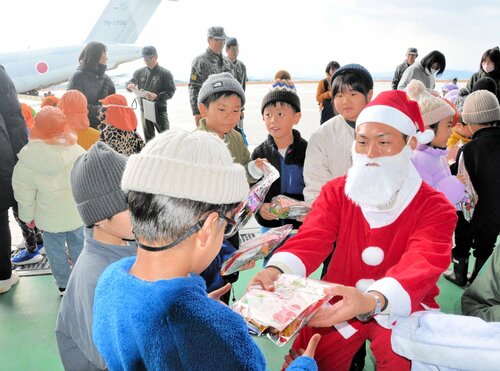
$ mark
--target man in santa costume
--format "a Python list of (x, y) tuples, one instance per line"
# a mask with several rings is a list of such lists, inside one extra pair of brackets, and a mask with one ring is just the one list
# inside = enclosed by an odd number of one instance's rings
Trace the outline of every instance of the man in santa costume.
[(336, 245), (327, 273), (323, 279), (339, 285), (333, 285), (331, 291), (335, 296), (333, 306), (322, 308), (301, 331), (285, 361), (284, 367), (306, 347), (310, 337), (317, 332), (323, 334), (315, 356), (320, 370), (348, 370), (354, 355), (366, 339), (370, 340), (377, 370), (410, 370), (410, 361), (394, 353), (390, 344), (391, 329), (398, 319), (408, 317), (412, 312), (439, 307), (435, 299), (438, 294), (437, 280), (450, 264), (452, 237), (457, 218), (455, 209), (444, 196), (423, 182), (411, 162), (412, 152), (417, 143), (429, 143), (433, 137), (433, 132), (425, 129), (417, 103), (408, 99), (403, 91), (388, 91), (379, 94), (360, 114), (356, 123), (356, 138), (352, 149), (353, 163), (346, 176), (334, 179), (325, 185), (296, 236), (290, 239), (271, 258), (266, 268), (257, 274), (250, 284), (259, 284), (266, 289), (272, 290), (279, 273), (289, 273), (307, 276), (315, 272), (331, 251), (334, 241)]

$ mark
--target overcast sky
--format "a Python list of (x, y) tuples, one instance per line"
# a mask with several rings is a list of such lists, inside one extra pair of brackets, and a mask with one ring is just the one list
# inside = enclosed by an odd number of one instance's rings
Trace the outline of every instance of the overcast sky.
[[(418, 48), (420, 57), (435, 49), (445, 53), (448, 69), (477, 71), (482, 53), (487, 49), (500, 44), (500, 0), (473, 1), (465, 0), (421, 0), (417, 1), (385, 0), (189, 0), (171, 1), (163, 0), (137, 41), (138, 45), (154, 44), (158, 50), (160, 64), (171, 70), (176, 79), (185, 80), (189, 78), (191, 60), (207, 48), (206, 34), (208, 26), (223, 25), (228, 35), (237, 37), (240, 45), (240, 59), (246, 64), (249, 76), (260, 78), (271, 78), (277, 69), (288, 69), (293, 76), (321, 76), (328, 61), (337, 60), (340, 64), (361, 63), (373, 73), (391, 71), (403, 61), (406, 50), (410, 46)], [(3, 3), (0, 30), (2, 37), (1, 52), (75, 44), (83, 41), (107, 4), (107, 0), (18, 0)]]

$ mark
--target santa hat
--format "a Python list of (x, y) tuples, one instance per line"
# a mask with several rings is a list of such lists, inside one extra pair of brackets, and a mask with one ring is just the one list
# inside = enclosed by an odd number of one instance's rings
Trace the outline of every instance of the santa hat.
[(124, 131), (132, 131), (136, 130), (137, 126), (137, 118), (132, 108), (128, 107), (128, 103), (125, 96), (118, 94), (112, 94), (99, 101), (106, 107), (106, 124), (117, 128)]
[(372, 122), (386, 124), (398, 130), (405, 135), (416, 137), (417, 141), (423, 144), (428, 143), (434, 138), (434, 132), (431, 130), (425, 130), (423, 120), (417, 102), (410, 100), (404, 91), (394, 90), (381, 93), (362, 110), (356, 121), (356, 128), (366, 123)]
[(87, 100), (86, 96), (78, 90), (69, 90), (63, 94), (58, 103), (57, 106), (64, 114), (67, 117), (69, 126), (75, 130), (83, 130), (89, 128), (90, 124), (88, 117)]

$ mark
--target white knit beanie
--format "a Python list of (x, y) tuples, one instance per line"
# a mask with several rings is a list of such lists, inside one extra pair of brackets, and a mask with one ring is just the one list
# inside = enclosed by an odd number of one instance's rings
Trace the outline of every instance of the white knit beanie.
[(129, 157), (123, 176), (121, 186), (124, 191), (135, 191), (187, 199), (214, 204), (229, 204), (243, 201), (249, 189), (245, 169), (241, 165), (234, 163), (226, 144), (214, 134), (201, 131), (192, 132), (171, 130), (158, 135), (146, 145), (142, 151)]
[(500, 108), (498, 100), (494, 94), (486, 90), (480, 90), (472, 92), (466, 99), (463, 106), (462, 117), (465, 124), (484, 124), (500, 120)]
[(455, 115), (454, 109), (444, 99), (434, 96), (429, 92), (421, 81), (412, 79), (407, 88), (407, 95), (413, 100), (417, 101), (421, 112), (425, 127), (428, 127), (439, 122), (444, 118)]

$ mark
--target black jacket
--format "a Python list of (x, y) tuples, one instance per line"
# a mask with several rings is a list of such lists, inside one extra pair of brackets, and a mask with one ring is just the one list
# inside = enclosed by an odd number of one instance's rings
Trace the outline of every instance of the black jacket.
[[(303, 191), (304, 186), (303, 173), (303, 168), (307, 146), (307, 141), (301, 138), (300, 134), (297, 130), (293, 130), (294, 141), (288, 148), (283, 160), (271, 135), (252, 152), (252, 159), (263, 158), (267, 159), (280, 173), (280, 178), (274, 182), (265, 198), (264, 202), (270, 202), (273, 197), (282, 194), (298, 200), (304, 200)], [(269, 228), (279, 227), (285, 224), (293, 224), (295, 230), (303, 223), (288, 219), (271, 221), (263, 219), (258, 212), (255, 217), (259, 225)]]
[(7, 209), (15, 204), (12, 187), (12, 174), (14, 166), (17, 161), (17, 155), (22, 148), (27, 142), (27, 127), (21, 112), (21, 109), (13, 82), (7, 74), (3, 66), (0, 65), (0, 209)]
[[(176, 88), (173, 76), (170, 71), (157, 64), (151, 71), (147, 66), (139, 69), (134, 72), (133, 77), (126, 85), (130, 83), (136, 84), (138, 88), (147, 91), (157, 94), (157, 97), (155, 101), (159, 107), (166, 109), (167, 104), (167, 100), (172, 98), (176, 90)], [(142, 99), (141, 104), (142, 106)]]
[(496, 225), (500, 233), (500, 131), (500, 127), (486, 127), (477, 131), (473, 136), (471, 141), (463, 146), (464, 163), (478, 197), (478, 201), (472, 218), (471, 223), (474, 227), (479, 227), (486, 224), (491, 225)]
[(102, 103), (98, 101), (116, 92), (114, 84), (110, 77), (103, 72), (95, 71), (88, 69), (83, 69), (80, 66), (75, 73), (71, 77), (67, 86), (67, 90), (75, 89), (81, 92), (86, 96), (88, 105), (88, 115), (91, 127), (98, 129), (97, 128), (100, 123), (98, 117), (99, 109), (102, 105)]

